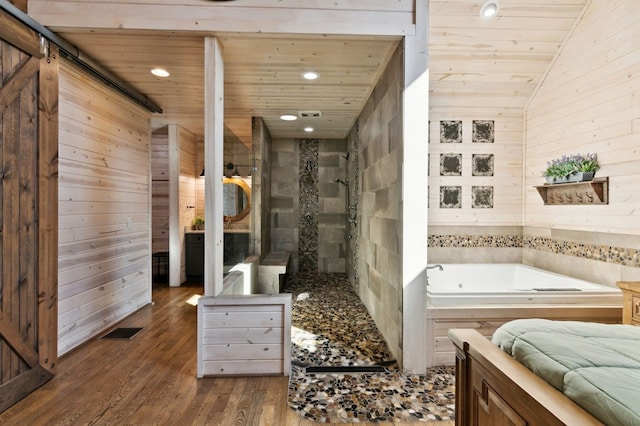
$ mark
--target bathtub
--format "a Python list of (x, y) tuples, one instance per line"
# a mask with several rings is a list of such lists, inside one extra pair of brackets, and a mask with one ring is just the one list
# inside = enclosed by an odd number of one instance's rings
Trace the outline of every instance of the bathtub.
[(428, 269), (426, 323), (427, 367), (455, 365), (455, 349), (448, 336), (449, 329), (460, 328), (474, 328), (489, 339), (498, 327), (511, 320), (523, 318), (538, 318), (606, 323), (620, 323), (622, 318), (622, 295), (619, 289), (569, 277), (520, 264), (443, 264), (443, 271)]
[(620, 289), (566, 276), (520, 264), (443, 264), (443, 270), (433, 269), (428, 270), (427, 303), (436, 306), (467, 305), (474, 304), (489, 305), (502, 304), (530, 304), (613, 306), (622, 306), (622, 294)]

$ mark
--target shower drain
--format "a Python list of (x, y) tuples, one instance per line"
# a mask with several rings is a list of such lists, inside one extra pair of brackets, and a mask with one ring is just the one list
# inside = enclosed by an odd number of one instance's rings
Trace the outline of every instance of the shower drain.
[(292, 361), (293, 365), (301, 369), (305, 373), (334, 373), (338, 374), (343, 373), (370, 373), (383, 372), (387, 371), (386, 367), (395, 363), (395, 360), (389, 360), (373, 365), (327, 365), (323, 366), (319, 365), (314, 366), (298, 361)]
[(370, 366), (311, 366), (304, 369), (306, 373), (359, 373), (380, 372), (385, 372), (385, 367), (377, 365), (372, 365)]

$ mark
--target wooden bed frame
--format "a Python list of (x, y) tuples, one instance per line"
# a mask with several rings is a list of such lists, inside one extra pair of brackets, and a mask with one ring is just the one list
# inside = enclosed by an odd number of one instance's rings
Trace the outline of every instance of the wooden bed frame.
[(495, 426), (506, 425), (602, 425), (599, 421), (564, 395), (500, 349), (474, 329), (452, 329), (448, 333), (456, 348), (455, 419), (456, 426), (487, 425)]

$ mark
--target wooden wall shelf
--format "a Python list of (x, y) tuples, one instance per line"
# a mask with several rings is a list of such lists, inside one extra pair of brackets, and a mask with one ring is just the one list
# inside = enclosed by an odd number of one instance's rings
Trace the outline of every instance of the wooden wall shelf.
[(545, 205), (585, 205), (608, 204), (608, 177), (596, 178), (590, 181), (576, 182), (557, 184), (548, 184), (535, 186), (539, 193)]

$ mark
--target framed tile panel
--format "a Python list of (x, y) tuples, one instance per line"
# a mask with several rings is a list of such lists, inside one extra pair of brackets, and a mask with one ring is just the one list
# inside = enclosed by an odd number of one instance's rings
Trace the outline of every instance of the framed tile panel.
[(462, 186), (440, 186), (440, 208), (462, 208)]
[(494, 143), (494, 120), (473, 120), (472, 125), (472, 143)]
[(440, 143), (462, 143), (462, 121), (440, 121)]

